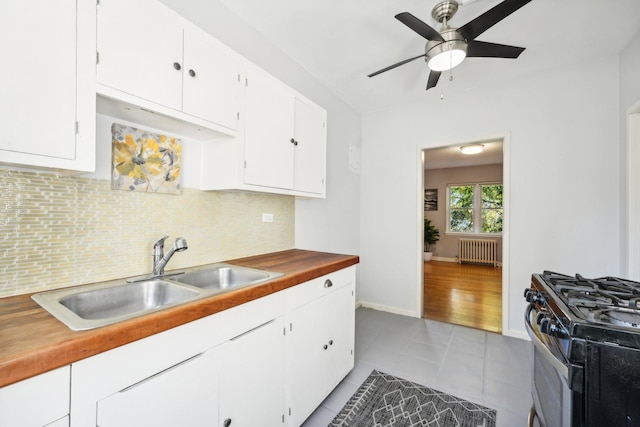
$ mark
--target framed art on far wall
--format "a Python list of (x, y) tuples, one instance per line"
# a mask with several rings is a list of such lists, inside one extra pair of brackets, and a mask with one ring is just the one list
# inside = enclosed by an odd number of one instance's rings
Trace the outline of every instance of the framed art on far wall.
[(424, 211), (438, 211), (438, 189), (424, 189)]

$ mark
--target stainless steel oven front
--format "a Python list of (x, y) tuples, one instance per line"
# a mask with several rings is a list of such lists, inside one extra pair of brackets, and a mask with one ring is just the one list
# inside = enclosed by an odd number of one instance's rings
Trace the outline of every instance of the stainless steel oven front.
[(568, 385), (569, 381), (569, 363), (566, 358), (568, 341), (542, 331), (539, 319), (549, 315), (541, 306), (531, 303), (526, 310), (525, 319), (525, 325), (528, 333), (533, 343), (533, 385), (532, 389), (533, 405), (529, 418), (529, 427), (539, 425), (543, 427), (572, 427), (572, 393)]

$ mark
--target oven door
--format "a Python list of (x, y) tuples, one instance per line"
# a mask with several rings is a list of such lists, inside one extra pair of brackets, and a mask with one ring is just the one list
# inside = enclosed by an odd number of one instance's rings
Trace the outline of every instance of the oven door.
[(532, 394), (534, 406), (529, 420), (530, 425), (535, 425), (534, 421), (535, 417), (542, 427), (572, 427), (571, 417), (572, 409), (572, 393), (568, 386), (569, 374), (569, 365), (562, 351), (560, 340), (553, 336), (543, 333), (536, 321), (539, 310), (536, 305), (530, 304), (526, 311), (525, 318), (525, 325), (528, 333), (533, 343), (533, 375)]

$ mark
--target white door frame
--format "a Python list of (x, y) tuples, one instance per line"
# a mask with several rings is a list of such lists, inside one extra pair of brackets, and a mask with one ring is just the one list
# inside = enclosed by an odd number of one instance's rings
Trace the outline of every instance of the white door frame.
[(626, 235), (626, 254), (625, 261), (626, 277), (635, 280), (640, 280), (640, 169), (640, 101), (638, 101), (627, 110), (627, 135), (626, 188), (627, 192), (626, 197), (627, 202), (626, 217), (626, 231), (624, 239)]
[[(416, 230), (423, 230), (424, 206), (424, 166), (423, 151), (431, 149), (449, 146), (459, 146), (479, 141), (498, 140), (503, 140), (503, 206), (504, 210), (502, 244), (502, 328), (503, 334), (508, 334), (510, 330), (509, 325), (509, 258), (510, 226), (510, 132), (493, 138), (484, 137), (445, 145), (424, 145), (417, 147), (416, 159), (417, 177), (417, 186), (418, 190), (416, 208)], [(424, 292), (423, 285), (424, 278), (423, 266), (423, 233), (416, 233), (416, 243), (417, 263), (416, 268), (418, 280), (417, 287), (417, 317), (422, 317)]]

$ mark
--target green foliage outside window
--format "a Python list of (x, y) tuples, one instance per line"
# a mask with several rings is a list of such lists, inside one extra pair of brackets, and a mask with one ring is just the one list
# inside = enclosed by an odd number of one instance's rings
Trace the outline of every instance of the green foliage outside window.
[[(455, 232), (472, 233), (501, 233), (503, 224), (503, 184), (495, 184), (481, 185), (452, 186), (449, 187), (449, 231)], [(478, 221), (480, 227), (476, 227), (474, 218)], [(475, 192), (479, 193), (477, 198)]]
[(469, 232), (473, 231), (473, 217), (474, 195), (473, 186), (453, 186), (448, 188), (450, 189), (450, 231), (459, 232)]
[(482, 233), (501, 233), (503, 224), (503, 185), (496, 184), (494, 185), (482, 185)]

